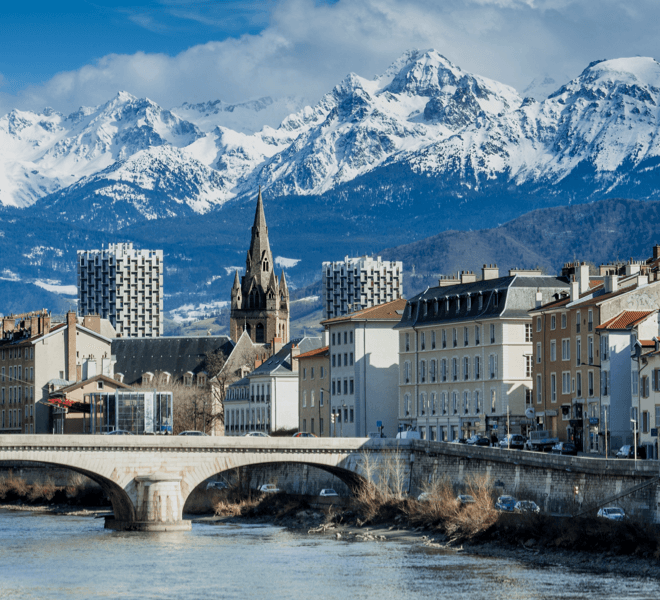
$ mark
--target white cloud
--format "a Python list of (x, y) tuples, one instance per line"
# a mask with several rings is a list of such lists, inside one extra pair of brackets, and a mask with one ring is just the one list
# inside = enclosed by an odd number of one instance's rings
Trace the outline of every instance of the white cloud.
[[(267, 26), (260, 33), (195, 46), (175, 56), (141, 52), (131, 55), (112, 54), (74, 71), (60, 73), (42, 85), (25, 89), (19, 96), (1, 95), (0, 107), (42, 108), (48, 105), (64, 111), (102, 103), (122, 89), (171, 107), (186, 101), (201, 101), (219, 98), (232, 103), (266, 95), (303, 97), (312, 103), (352, 71), (368, 77), (381, 72), (406, 49), (433, 47), (464, 69), (502, 81), (522, 91), (534, 77), (547, 74), (562, 84), (566, 73), (574, 77), (593, 59), (635, 55), (660, 56), (660, 40), (654, 27), (660, 17), (660, 4), (655, 0), (639, 0), (632, 6), (624, 0), (602, 0), (597, 3), (574, 0), (377, 0), (341, 0), (333, 5), (311, 0), (282, 0), (272, 8)], [(144, 27), (158, 27), (147, 14), (143, 18)]]

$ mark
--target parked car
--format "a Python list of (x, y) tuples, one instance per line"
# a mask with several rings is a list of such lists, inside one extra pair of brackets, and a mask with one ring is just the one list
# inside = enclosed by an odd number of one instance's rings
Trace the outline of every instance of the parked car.
[(577, 446), (575, 444), (568, 442), (559, 442), (553, 446), (551, 452), (552, 454), (567, 455), (577, 456), (578, 452)]
[(181, 432), (177, 435), (182, 436), (207, 436), (207, 434), (203, 432), (199, 431), (192, 430), (188, 430), (186, 431)]
[(325, 488), (327, 489), (322, 489), (319, 494), (319, 496), (324, 497), (337, 497), (339, 496), (337, 492), (333, 489), (329, 488)]
[(106, 432), (105, 435), (134, 435), (134, 434), (126, 430), (113, 430), (115, 431)]
[(500, 448), (507, 449), (507, 448), (519, 450), (523, 450), (526, 440), (526, 438), (520, 434), (509, 434), (499, 441)]
[(225, 482), (219, 481), (212, 481), (207, 484), (206, 489), (207, 490), (223, 490), (228, 488), (228, 486)]
[(263, 484), (259, 489), (260, 492), (265, 493), (276, 493), (280, 492), (280, 489), (274, 484)]
[(553, 446), (559, 443), (559, 439), (550, 432), (545, 430), (529, 431), (529, 437), (525, 443), (525, 449), (533, 451), (547, 452), (551, 450)]
[(516, 498), (508, 495), (504, 495), (499, 497), (495, 505), (496, 509), (503, 512), (513, 512), (516, 504), (518, 502)]
[(527, 500), (523, 500), (517, 502), (514, 507), (514, 512), (519, 513), (533, 513), (538, 514), (540, 511), (540, 509), (536, 503), (532, 501)]
[(464, 438), (457, 438), (453, 440), (452, 443), (461, 444), (466, 444), (467, 442), (468, 441)]
[(457, 500), (462, 504), (470, 504), (475, 503), (475, 500), (473, 496), (468, 494), (461, 494), (457, 496)]
[(249, 432), (245, 434), (244, 433), (244, 437), (270, 437), (269, 435), (263, 432), (259, 432), (255, 431), (253, 432)]
[(621, 521), (625, 519), (625, 513), (621, 508), (617, 507), (604, 507), (598, 510), (597, 516), (598, 517), (616, 521)]
[(315, 434), (307, 432), (298, 432), (292, 435), (292, 437), (297, 438), (314, 438), (318, 437)]
[(421, 439), (421, 435), (420, 432), (411, 430), (406, 430), (408, 431), (402, 431), (397, 433), (396, 435), (396, 439)]
[(479, 446), (489, 446), (490, 442), (487, 438), (482, 436), (477, 433), (466, 440), (466, 444), (470, 445)]
[[(635, 451), (633, 445), (625, 445), (620, 448), (616, 455), (616, 458), (633, 459), (635, 458)], [(646, 449), (643, 447), (637, 447), (637, 459), (646, 459)]]

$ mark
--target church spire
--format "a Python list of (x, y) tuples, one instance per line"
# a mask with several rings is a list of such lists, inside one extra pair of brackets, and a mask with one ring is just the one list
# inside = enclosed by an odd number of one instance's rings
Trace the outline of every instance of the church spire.
[(262, 198), (261, 189), (259, 186), (257, 205), (253, 227), (253, 232), (255, 228), (257, 228), (267, 235), (267, 228)]

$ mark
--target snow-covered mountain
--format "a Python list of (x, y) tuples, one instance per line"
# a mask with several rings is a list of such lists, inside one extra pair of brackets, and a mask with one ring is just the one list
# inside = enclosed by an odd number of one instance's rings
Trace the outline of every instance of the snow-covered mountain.
[(509, 86), (464, 71), (433, 50), (406, 52), (382, 75), (370, 80), (351, 73), (315, 105), (295, 110), (274, 127), (275, 119), (299, 106), (299, 100), (264, 98), (234, 106), (218, 101), (166, 110), (151, 101), (122, 92), (104, 105), (65, 116), (48, 109), (39, 114), (15, 110), (0, 119), (0, 203), (24, 208), (36, 203), (63, 220), (81, 220), (103, 214), (108, 227), (116, 228), (142, 220), (205, 213), (231, 200), (251, 195), (260, 184), (267, 198), (340, 195), (343, 200), (419, 198), (432, 193), (438, 202), (453, 206), (468, 202), (484, 211), (506, 197), (519, 214), (535, 206), (583, 201), (614, 194), (645, 198), (657, 195), (658, 125), (660, 114), (660, 66), (653, 58), (624, 58), (591, 63), (582, 74), (540, 101), (523, 97)]

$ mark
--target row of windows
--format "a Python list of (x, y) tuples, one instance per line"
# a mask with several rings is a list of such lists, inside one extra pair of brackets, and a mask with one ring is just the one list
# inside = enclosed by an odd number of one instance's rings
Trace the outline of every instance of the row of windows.
[[(352, 378), (349, 379), (345, 378), (343, 380), (343, 395), (354, 394), (354, 379)], [(332, 395), (342, 395), (342, 379), (332, 380)]]
[(4, 405), (6, 401), (9, 404), (20, 403), (24, 400), (32, 402), (34, 401), (34, 387), (30, 386), (13, 386), (6, 388), (4, 387), (0, 388), (0, 405)]
[[(436, 331), (426, 332), (419, 332), (419, 340), (420, 350), (423, 351), (427, 349), (427, 332), (428, 334), (428, 349), (436, 349), (438, 343)], [(470, 327), (466, 326), (462, 328), (462, 345), (465, 347), (470, 345)], [(451, 328), (451, 341), (452, 347), (459, 347), (459, 334), (460, 332), (458, 328)], [(481, 345), (481, 326), (475, 325), (473, 335), (474, 345)], [(442, 329), (440, 332), (440, 348), (447, 348), (448, 339), (447, 334), (448, 330)], [(495, 328), (495, 324), (490, 324), (489, 329), (490, 334), (489, 339), (491, 344), (496, 343)], [(531, 342), (531, 325), (525, 324), (525, 338), (526, 342)], [(410, 333), (405, 333), (405, 351), (409, 353), (411, 346), (410, 341)]]
[(267, 430), (270, 424), (269, 413), (264, 407), (259, 408), (229, 410), (227, 413), (225, 423), (226, 430), (231, 432), (250, 431), (263, 431)]
[[(471, 391), (465, 389), (462, 393), (458, 391), (437, 393), (432, 391), (428, 396), (425, 392), (420, 393), (417, 408), (417, 414), (421, 416), (452, 415), (462, 414), (467, 415), (471, 414), (478, 415), (484, 413), (483, 398), (481, 390)], [(403, 416), (407, 417), (411, 415), (413, 407), (410, 393), (403, 396)], [(496, 413), (497, 394), (495, 389), (490, 389), (490, 413)]]
[[(441, 359), (439, 363), (440, 367), (438, 372), (438, 359), (433, 359), (429, 361), (423, 360), (419, 361), (418, 383), (424, 383), (428, 382), (433, 383), (439, 380), (443, 382), (460, 380), (467, 381), (471, 379), (478, 380), (482, 379), (481, 356), (476, 356), (472, 359), (467, 356), (460, 359), (456, 357), (450, 359)], [(492, 353), (488, 358), (488, 378), (493, 379), (498, 378), (498, 355)], [(402, 383), (407, 384), (412, 383), (412, 366), (410, 361), (404, 361)], [(530, 371), (529, 376), (531, 376), (531, 359), (530, 357), (528, 370)]]
[[(354, 409), (352, 406), (348, 407), (344, 406), (342, 411), (342, 407), (332, 409), (333, 422), (338, 423), (354, 423)], [(343, 420), (342, 417), (342, 413), (343, 411)]]
[[(348, 353), (343, 353), (343, 366), (353, 366), (354, 362), (354, 358), (353, 352)], [(342, 354), (341, 353), (337, 354), (332, 354), (332, 367), (342, 367)]]
[[(469, 312), (473, 307), (473, 299), (471, 295), (467, 295), (441, 299), (425, 300), (420, 300), (420, 311), (422, 316), (427, 316), (431, 310), (434, 316), (438, 315), (440, 310), (444, 310), (445, 314), (452, 312), (456, 313), (460, 312), (463, 306)], [(496, 309), (499, 305), (500, 293), (496, 290), (488, 294), (487, 301)], [(484, 293), (479, 293), (476, 299), (476, 306), (477, 310), (483, 310), (484, 306)], [(408, 303), (407, 317), (411, 317), (416, 307), (415, 303)]]
[[(343, 331), (343, 344), (354, 344), (354, 336), (353, 329), (349, 331)], [(331, 335), (332, 346), (338, 345), (342, 345), (342, 332), (336, 332)]]
[[(583, 388), (583, 378), (582, 374), (579, 370), (574, 378), (569, 370), (561, 373), (561, 394), (566, 395), (575, 394), (576, 397), (581, 398), (585, 393), (587, 397), (593, 397), (595, 392), (594, 383), (594, 371), (587, 372), (586, 389)], [(557, 373), (550, 373), (550, 402), (557, 402)], [(601, 373), (601, 395), (609, 395), (609, 374), (606, 370)], [(536, 398), (537, 404), (542, 404), (543, 400), (543, 395), (542, 376), (537, 374), (536, 381)]]
[[(593, 310), (588, 310), (588, 317), (586, 321), (587, 329), (589, 332), (593, 331)], [(581, 311), (576, 311), (576, 318), (575, 329), (576, 333), (580, 333), (581, 329)], [(557, 314), (550, 314), (550, 329), (554, 331), (557, 327)], [(561, 329), (566, 329), (568, 325), (567, 320), (567, 313), (563, 313), (560, 315)], [(536, 331), (538, 332), (542, 331), (542, 317), (538, 316), (536, 320)]]
[[(570, 338), (565, 338), (561, 340), (561, 361), (571, 361), (571, 342)], [(593, 336), (588, 336), (587, 341), (587, 358), (589, 366), (594, 364), (594, 341)], [(609, 357), (609, 350), (608, 337), (604, 335), (601, 339), (601, 358), (606, 361)], [(576, 366), (581, 366), (581, 338), (576, 338), (575, 343), (575, 354)], [(550, 340), (550, 362), (555, 362), (557, 359), (557, 340)], [(542, 363), (542, 347), (541, 342), (536, 342), (536, 357), (537, 363)]]
[[(319, 435), (324, 435), (324, 419), (319, 417)], [(315, 427), (315, 419), (311, 417), (310, 422), (310, 431), (312, 434), (316, 434)], [(302, 423), (302, 427), (301, 431), (307, 432), (307, 420), (303, 418)]]
[[(310, 400), (310, 407), (315, 407), (315, 393), (312, 389), (309, 396)], [(324, 407), (324, 390), (320, 390), (319, 395), (319, 407)], [(307, 407), (307, 390), (304, 390), (302, 397), (302, 407), (305, 408)]]
[(18, 348), (14, 348), (4, 349), (0, 351), (0, 359), (4, 361), (7, 357), (10, 360), (16, 358), (34, 359), (34, 347), (24, 348)]
[[(324, 366), (320, 366), (319, 369), (319, 377), (320, 379), (324, 379), (325, 375), (325, 370)], [(310, 370), (310, 379), (315, 379), (315, 367), (311, 367)], [(307, 380), (307, 369), (305, 366), (302, 370), (303, 380)], [(351, 355), (351, 364), (353, 364), (352, 361), (352, 352)]]
[[(21, 419), (22, 413), (23, 412), (19, 409), (6, 410), (8, 411), (2, 410), (1, 413), (1, 428), (18, 428), (22, 426)], [(31, 427), (29, 432), (32, 432)]]
[[(9, 382), (16, 381), (23, 382), (23, 372), (22, 365), (8, 366), (6, 373), (4, 366), (0, 368), (0, 381), (5, 382), (7, 377)], [(34, 380), (34, 367), (25, 367), (25, 377), (26, 381), (33, 382)]]

